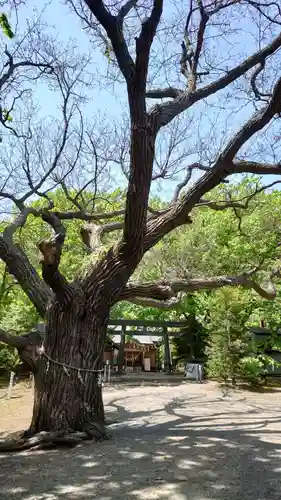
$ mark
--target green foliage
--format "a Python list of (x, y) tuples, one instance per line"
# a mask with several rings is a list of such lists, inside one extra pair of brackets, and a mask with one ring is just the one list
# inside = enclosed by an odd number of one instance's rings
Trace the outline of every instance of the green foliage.
[(255, 356), (246, 356), (241, 359), (240, 364), (241, 369), (241, 373), (246, 380), (252, 385), (256, 385), (260, 384), (267, 372), (269, 366), (274, 367), (279, 367), (281, 363), (276, 362), (273, 358), (267, 355), (262, 354), (258, 354)]
[(16, 349), (7, 346), (3, 346), (0, 350), (0, 369), (4, 369), (4, 370), (9, 372), (11, 371), (15, 371), (16, 369), (19, 365), (21, 363), (18, 355)]
[(3, 34), (10, 39), (12, 39), (14, 36), (11, 26), (5, 13), (2, 12), (0, 15), (0, 25), (2, 29)]
[(249, 353), (249, 337), (247, 333), (246, 323), (249, 317), (249, 308), (244, 302), (244, 298), (238, 289), (221, 289), (214, 294), (213, 301), (213, 306), (210, 312), (208, 327), (210, 334), (210, 338), (206, 352), (208, 358), (207, 365), (207, 369), (209, 376), (214, 377), (224, 383), (231, 381), (232, 385), (236, 385), (237, 381), (242, 374), (242, 370), (241, 359)]
[[(266, 282), (266, 278), (280, 263), (280, 244), (281, 194), (279, 190), (271, 193), (261, 193), (253, 199), (247, 210), (239, 210), (239, 216), (242, 217), (240, 227), (237, 215), (232, 209), (217, 211), (204, 207), (194, 209), (192, 213), (192, 224), (173, 231), (144, 256), (143, 261), (134, 273), (133, 280), (150, 282), (155, 280), (214, 276), (222, 274), (236, 275), (263, 262), (262, 270), (257, 274), (257, 280), (261, 283)], [(218, 326), (214, 322), (216, 314), (225, 321), (225, 308), (220, 310), (225, 300), (219, 295), (225, 292), (203, 291), (185, 297), (175, 309), (167, 310), (140, 307), (128, 302), (117, 303), (111, 311), (111, 318), (163, 320), (184, 320), (186, 316), (193, 315), (198, 323), (204, 327), (211, 317), (208, 330), (210, 341), (218, 342), (217, 327), (222, 324), (218, 318)], [(118, 232), (109, 233), (106, 237), (102, 248), (96, 253), (89, 255), (81, 243), (80, 230), (84, 222), (79, 220), (69, 220), (65, 222), (67, 234), (62, 256), (60, 269), (70, 282), (78, 275), (87, 271), (116, 240), (119, 236)], [(14, 283), (9, 274), (4, 285), (9, 288), (1, 309), (0, 327), (8, 330), (12, 329), (19, 332), (28, 331), (40, 319), (32, 304), (18, 285)], [(265, 301), (250, 290), (240, 289), (236, 292), (232, 288), (228, 293), (239, 293), (235, 300), (243, 305), (241, 314), (245, 312), (251, 325), (259, 324), (260, 318), (265, 318), (267, 324), (274, 332), (280, 325), (280, 295), (273, 301)], [(16, 233), (16, 240), (20, 243), (34, 267), (41, 273), (37, 244), (40, 239), (49, 237), (51, 228), (40, 219), (30, 215), (24, 228)], [(103, 212), (117, 210), (124, 207), (124, 192), (118, 189), (114, 192), (99, 194), (93, 206), (91, 193), (85, 193), (83, 198), (87, 211)], [(233, 199), (240, 199), (252, 192), (259, 183), (257, 178), (245, 178), (238, 184), (218, 186), (208, 197), (215, 201), (224, 199), (226, 189), (230, 191)], [(59, 189), (49, 195), (54, 200), (55, 210), (62, 211), (76, 210), (75, 206), (65, 196), (64, 191)], [(189, 356), (190, 352), (187, 341), (179, 349), (174, 345), (175, 357)], [(149, 202), (154, 209), (164, 208), (163, 202), (156, 198)], [(37, 207), (43, 207), (46, 202), (43, 198), (33, 204)], [(0, 278), (6, 270), (0, 262)], [(115, 221), (120, 221), (121, 217), (116, 217)], [(223, 337), (220, 342), (226, 342)], [(75, 197), (74, 191), (70, 194)], [(221, 365), (226, 361), (221, 360)]]
[(181, 330), (181, 336), (172, 338), (173, 356), (177, 362), (184, 361), (188, 361), (194, 359), (198, 360), (204, 358), (205, 343), (207, 337), (205, 328), (203, 326), (196, 317), (196, 304), (193, 296), (189, 296), (186, 302), (187, 308), (186, 307), (185, 317), (187, 324), (185, 328)]
[(4, 122), (9, 121), (7, 122), (12, 122), (13, 120), (12, 116), (10, 115), (8, 110), (4, 108), (3, 110), (2, 108), (2, 117)]
[(258, 356), (245, 356), (240, 360), (241, 371), (252, 385), (258, 384), (261, 380), (261, 379), (265, 372), (263, 360)]

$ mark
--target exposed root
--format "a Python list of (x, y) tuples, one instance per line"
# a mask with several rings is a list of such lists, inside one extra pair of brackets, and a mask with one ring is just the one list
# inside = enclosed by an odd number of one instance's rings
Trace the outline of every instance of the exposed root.
[(110, 439), (110, 435), (106, 432), (105, 425), (105, 424), (95, 421), (90, 421), (92, 422), (87, 422), (84, 426), (85, 431), (90, 439), (94, 439), (97, 442), (101, 442), (101, 441)]
[(0, 452), (12, 452), (28, 450), (38, 450), (62, 447), (67, 447), (71, 448), (81, 444), (81, 442), (88, 440), (99, 442), (110, 439), (112, 437), (106, 432), (104, 424), (94, 421), (92, 422), (87, 422), (84, 426), (84, 432), (72, 432), (66, 433), (62, 431), (58, 432), (40, 432), (33, 435), (30, 430), (26, 431), (21, 435), (16, 438), (9, 440), (0, 440)]
[(91, 439), (88, 433), (84, 432), (76, 432), (68, 434), (63, 433), (59, 432), (40, 432), (29, 438), (20, 437), (16, 439), (6, 441), (2, 440), (0, 442), (0, 452), (8, 452), (30, 450), (47, 449), (61, 447), (75, 447), (83, 441)]

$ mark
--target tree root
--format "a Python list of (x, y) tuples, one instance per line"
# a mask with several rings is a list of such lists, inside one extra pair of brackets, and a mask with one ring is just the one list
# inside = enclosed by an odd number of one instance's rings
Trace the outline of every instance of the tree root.
[(0, 440), (0, 452), (13, 452), (29, 450), (34, 450), (51, 449), (61, 447), (67, 447), (71, 448), (76, 446), (87, 440), (96, 441), (100, 442), (111, 438), (106, 432), (104, 426), (96, 422), (94, 422), (85, 424), (85, 432), (72, 432), (68, 433), (62, 432), (40, 432), (30, 437), (29, 433), (27, 432), (15, 439), (6, 441), (4, 440)]

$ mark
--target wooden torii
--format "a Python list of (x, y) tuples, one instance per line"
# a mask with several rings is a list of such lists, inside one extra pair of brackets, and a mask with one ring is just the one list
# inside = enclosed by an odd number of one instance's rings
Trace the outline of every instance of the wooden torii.
[[(125, 362), (124, 349), (126, 335), (149, 336), (158, 336), (163, 338), (164, 350), (165, 355), (164, 358), (164, 368), (165, 372), (169, 373), (171, 372), (172, 362), (169, 341), (169, 337), (177, 337), (182, 334), (181, 330), (187, 327), (187, 321), (165, 321), (157, 320), (158, 321), (147, 320), (111, 319), (108, 324), (108, 333), (121, 336), (120, 346), (118, 356), (118, 370), (121, 374)], [(111, 327), (115, 327), (117, 326), (122, 328), (119, 330), (111, 330)], [(137, 327), (136, 330), (126, 329), (128, 328)]]

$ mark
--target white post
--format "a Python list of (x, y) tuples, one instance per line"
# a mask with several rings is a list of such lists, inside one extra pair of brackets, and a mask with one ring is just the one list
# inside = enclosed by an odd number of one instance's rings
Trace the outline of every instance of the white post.
[(12, 398), (11, 397), (13, 385), (15, 374), (16, 373), (12, 372), (11, 371), (9, 384), (8, 391), (8, 399)]
[(32, 389), (32, 390), (34, 394), (35, 386), (35, 381), (33, 373), (31, 373), (30, 376), (30, 385)]
[(110, 383), (111, 373), (111, 367), (109, 364), (108, 369), (108, 383)]
[(106, 364), (104, 367), (104, 378), (103, 376), (104, 380), (104, 384), (106, 381)]

